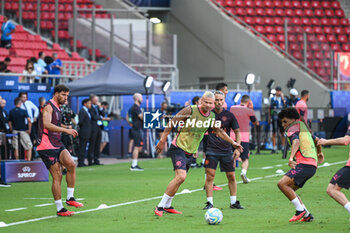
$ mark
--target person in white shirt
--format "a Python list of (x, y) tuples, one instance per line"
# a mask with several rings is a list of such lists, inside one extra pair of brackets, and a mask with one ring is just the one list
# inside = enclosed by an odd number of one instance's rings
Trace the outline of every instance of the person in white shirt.
[(22, 103), (20, 108), (26, 110), (30, 118), (32, 123), (36, 121), (39, 115), (39, 110), (38, 108), (32, 101), (28, 100), (28, 94), (25, 92), (21, 92), (18, 97), (20, 98)]

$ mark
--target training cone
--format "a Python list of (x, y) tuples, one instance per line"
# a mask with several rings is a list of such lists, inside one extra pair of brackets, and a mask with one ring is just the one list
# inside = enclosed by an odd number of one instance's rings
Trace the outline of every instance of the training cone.
[(109, 208), (106, 204), (102, 204), (98, 206), (98, 209), (102, 209)]

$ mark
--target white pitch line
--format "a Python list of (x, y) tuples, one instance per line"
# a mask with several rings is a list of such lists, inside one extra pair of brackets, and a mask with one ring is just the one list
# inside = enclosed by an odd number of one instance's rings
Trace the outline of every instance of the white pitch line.
[(35, 205), (35, 207), (41, 207), (53, 205), (55, 203), (47, 203), (43, 204)]
[[(25, 198), (23, 199), (37, 200), (53, 200), (53, 197), (49, 198)], [(78, 198), (75, 200), (85, 200), (85, 198)], [(65, 199), (62, 199), (62, 201), (65, 201)]]
[(8, 212), (23, 210), (28, 208), (16, 208), (14, 209), (10, 209), (4, 210)]
[[(76, 212), (74, 213), (77, 214), (91, 212), (101, 210), (117, 207), (122, 206), (140, 203), (143, 202), (162, 198), (162, 196), (155, 196), (157, 197), (153, 197), (134, 201), (121, 203), (108, 206), (108, 208), (99, 209), (99, 208), (90, 209)], [(57, 215), (52, 215), (54, 216), (49, 216), (38, 218), (15, 222), (7, 224), (7, 226), (11, 226), (28, 223), (31, 222), (35, 222), (48, 219), (57, 217)], [(251, 181), (258, 180), (265, 178), (267, 178), (284, 175), (285, 174), (272, 174), (274, 175), (270, 175), (261, 177), (250, 178)], [(329, 166), (340, 164), (347, 162), (348, 161), (339, 161), (341, 162), (330, 163)], [(196, 192), (199, 191), (203, 191), (203, 187), (199, 189), (191, 190), (190, 193)], [(178, 193), (175, 195), (181, 195), (185, 193), (183, 193)], [(225, 186), (228, 184), (223, 184), (221, 185), (217, 185), (220, 186)], [(324, 167), (324, 166), (320, 165), (319, 168)], [(236, 183), (242, 183), (242, 181), (240, 181)]]

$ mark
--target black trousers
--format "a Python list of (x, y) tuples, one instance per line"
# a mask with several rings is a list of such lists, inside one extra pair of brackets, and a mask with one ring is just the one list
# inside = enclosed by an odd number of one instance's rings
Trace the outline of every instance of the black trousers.
[(85, 154), (87, 143), (89, 142), (89, 138), (81, 138), (80, 136), (79, 141), (79, 150), (78, 163), (79, 165), (84, 164)]
[(99, 163), (100, 153), (101, 134), (101, 130), (100, 128), (96, 128), (92, 133), (90, 138), (88, 152), (88, 161), (90, 165), (94, 159), (95, 164), (96, 163)]

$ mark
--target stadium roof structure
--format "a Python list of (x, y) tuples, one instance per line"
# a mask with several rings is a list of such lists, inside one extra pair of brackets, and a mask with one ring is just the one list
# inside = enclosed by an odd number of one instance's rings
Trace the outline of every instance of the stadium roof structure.
[[(137, 93), (146, 94), (144, 83), (146, 76), (138, 72), (125, 64), (116, 57), (114, 56), (101, 67), (90, 74), (81, 79), (71, 82), (67, 84), (70, 90), (70, 95), (75, 96), (86, 96), (91, 94), (102, 95), (104, 96), (109, 95), (131, 95)], [(154, 93), (154, 86), (159, 86), (160, 81), (155, 83), (157, 84), (151, 86), (148, 92), (148, 94)]]

